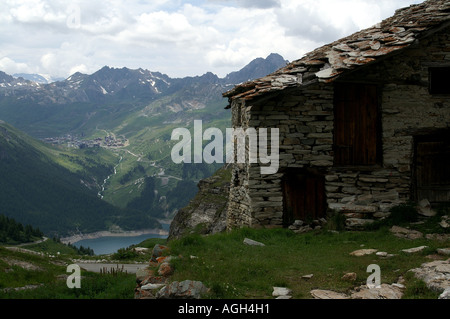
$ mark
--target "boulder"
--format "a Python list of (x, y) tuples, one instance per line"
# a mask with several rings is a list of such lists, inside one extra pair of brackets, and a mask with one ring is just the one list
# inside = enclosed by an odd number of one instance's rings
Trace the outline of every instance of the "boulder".
[(156, 299), (200, 299), (202, 295), (206, 294), (209, 290), (202, 282), (198, 281), (185, 280), (181, 282), (175, 281), (159, 290), (156, 295)]

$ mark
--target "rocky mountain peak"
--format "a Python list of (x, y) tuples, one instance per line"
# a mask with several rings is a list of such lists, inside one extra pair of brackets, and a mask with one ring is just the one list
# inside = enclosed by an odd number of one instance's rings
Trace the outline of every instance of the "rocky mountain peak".
[(273, 53), (265, 58), (257, 58), (252, 61), (247, 65), (239, 71), (230, 73), (225, 77), (225, 81), (230, 84), (237, 84), (245, 82), (254, 79), (262, 77), (271, 73), (286, 65), (289, 62), (280, 55), (275, 53)]

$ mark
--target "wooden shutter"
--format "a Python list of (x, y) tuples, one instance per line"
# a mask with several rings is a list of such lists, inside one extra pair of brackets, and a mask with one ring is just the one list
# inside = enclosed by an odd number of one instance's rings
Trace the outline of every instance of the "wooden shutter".
[(379, 158), (378, 149), (379, 138), (378, 125), (378, 95), (376, 85), (356, 84), (337, 84), (335, 87), (334, 99), (335, 113), (334, 144), (335, 156), (335, 164), (340, 165), (373, 165), (377, 163)]

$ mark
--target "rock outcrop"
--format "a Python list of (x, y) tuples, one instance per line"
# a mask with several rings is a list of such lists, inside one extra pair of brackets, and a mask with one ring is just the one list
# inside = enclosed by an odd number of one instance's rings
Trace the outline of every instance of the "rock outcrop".
[(208, 293), (209, 289), (200, 281), (185, 280), (180, 282), (176, 281), (170, 282), (169, 278), (173, 274), (174, 270), (171, 261), (176, 258), (182, 258), (168, 255), (171, 252), (167, 246), (156, 244), (152, 251), (152, 256), (149, 262), (149, 266), (138, 271), (136, 275), (135, 299), (199, 299), (204, 295)]
[(168, 240), (174, 239), (190, 233), (208, 234), (212, 234), (224, 231), (226, 228), (226, 210), (228, 203), (228, 198), (231, 175), (231, 169), (224, 167), (217, 171), (214, 175), (208, 178), (201, 180), (198, 184), (199, 191), (186, 207), (180, 209), (174, 218), (171, 224)]
[(446, 289), (450, 289), (450, 259), (445, 260), (438, 260), (427, 263), (422, 264), (421, 267), (410, 270), (416, 275), (414, 276), (424, 281), (429, 289), (442, 293), (444, 293)]

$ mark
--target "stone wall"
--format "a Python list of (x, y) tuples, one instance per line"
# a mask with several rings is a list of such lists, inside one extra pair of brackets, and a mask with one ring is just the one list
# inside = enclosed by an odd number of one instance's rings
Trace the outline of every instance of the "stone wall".
[(433, 96), (428, 93), (428, 66), (439, 65), (450, 65), (450, 27), (424, 39), (420, 40), (419, 44), (373, 65), (367, 66), (338, 79), (342, 81), (378, 84), (381, 94), (382, 161), (379, 165), (368, 167), (333, 167), (333, 123), (334, 119), (333, 100), (334, 89), (333, 84), (318, 83), (302, 89), (287, 89), (255, 101), (235, 101), (232, 106), (233, 127), (279, 128), (280, 136), (280, 167), (277, 174), (261, 175), (258, 164), (235, 164), (233, 168), (228, 213), (228, 227), (246, 226), (255, 227), (283, 227), (283, 202), (282, 181), (283, 175), (288, 168), (315, 168), (325, 176), (326, 195), (329, 209), (345, 213), (350, 217), (381, 217), (393, 206), (410, 199), (412, 194), (413, 174), (414, 137), (441, 129), (450, 129), (450, 96)]

